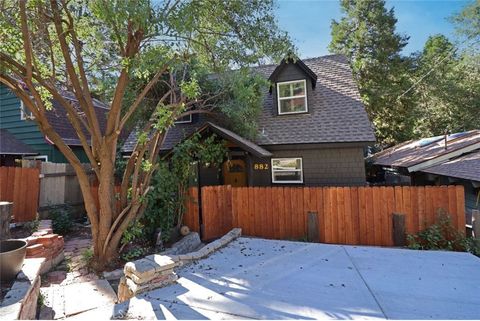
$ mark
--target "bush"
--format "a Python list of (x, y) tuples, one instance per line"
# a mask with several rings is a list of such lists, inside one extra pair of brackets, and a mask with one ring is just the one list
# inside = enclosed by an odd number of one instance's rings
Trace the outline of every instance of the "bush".
[(37, 213), (36, 219), (32, 221), (27, 222), (24, 224), (25, 230), (26, 228), (29, 232), (31, 234), (37, 231), (39, 226), (39, 220), (38, 215)]
[(87, 248), (89, 249), (85, 249), (82, 253), (82, 259), (86, 266), (89, 267), (90, 267), (92, 262), (94, 253), (92, 248)]
[(50, 211), (49, 215), (52, 222), (52, 227), (54, 232), (61, 235), (65, 235), (72, 230), (73, 224), (71, 217), (71, 211), (70, 207), (66, 206), (57, 207)]
[(437, 219), (436, 224), (434, 224), (414, 235), (407, 235), (408, 248), (419, 250), (437, 250), (460, 251), (469, 252), (478, 256), (480, 253), (479, 241), (472, 238), (467, 238), (452, 225), (451, 218), (443, 209), (440, 209), (437, 214)]
[(137, 247), (129, 250), (122, 254), (121, 257), (124, 261), (132, 261), (142, 256), (148, 252), (149, 251), (145, 248), (141, 247)]

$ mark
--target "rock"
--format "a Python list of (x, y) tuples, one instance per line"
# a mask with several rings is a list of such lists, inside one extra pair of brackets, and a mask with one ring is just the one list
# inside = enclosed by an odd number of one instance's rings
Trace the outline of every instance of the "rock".
[(56, 284), (60, 284), (62, 281), (66, 279), (66, 272), (64, 271), (55, 271), (47, 274), (47, 278), (48, 282)]
[(103, 277), (108, 280), (116, 280), (120, 279), (123, 275), (123, 269), (116, 269), (118, 270), (111, 271), (107, 271), (103, 272)]
[(145, 258), (131, 262), (126, 263), (124, 267), (124, 272), (126, 275), (130, 273), (130, 274), (134, 274), (141, 279), (147, 278), (154, 274), (155, 273), (155, 269), (156, 267), (154, 262), (153, 261), (146, 258)]
[(163, 248), (162, 233), (161, 229), (159, 228), (158, 227), (155, 231), (154, 237), (155, 239), (155, 246), (157, 249), (161, 249)]
[(191, 232), (180, 240), (172, 245), (172, 247), (161, 253), (165, 255), (185, 254), (193, 251), (197, 248), (198, 248), (201, 243), (201, 241), (198, 233), (196, 232)]

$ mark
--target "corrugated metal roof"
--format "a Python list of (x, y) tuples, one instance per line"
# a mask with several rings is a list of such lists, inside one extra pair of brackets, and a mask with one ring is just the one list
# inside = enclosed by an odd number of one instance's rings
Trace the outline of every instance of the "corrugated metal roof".
[(446, 156), (451, 153), (458, 152), (480, 142), (480, 130), (473, 130), (462, 134), (458, 133), (447, 136), (447, 145), (445, 146), (444, 137), (436, 137), (425, 139), (413, 140), (394, 146), (374, 155), (372, 158), (375, 165), (395, 167), (402, 167), (406, 168), (429, 161), (442, 156)]

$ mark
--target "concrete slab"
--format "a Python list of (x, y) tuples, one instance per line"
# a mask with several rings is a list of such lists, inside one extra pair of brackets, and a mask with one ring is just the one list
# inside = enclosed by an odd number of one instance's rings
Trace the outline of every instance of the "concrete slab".
[(157, 319), (246, 319), (381, 319), (480, 318), (480, 259), (464, 253), (415, 251), (368, 247), (357, 247), (244, 238), (240, 238), (207, 258), (177, 270), (180, 277), (177, 284), (145, 293), (129, 301), (128, 318), (142, 318), (142, 311), (150, 311), (145, 317), (152, 318), (152, 310)]
[(111, 305), (116, 302), (116, 295), (107, 280), (100, 279), (89, 282), (75, 283), (68, 285), (63, 288), (65, 301), (65, 315), (66, 317), (107, 305)]
[(467, 253), (436, 251), (415, 251), (399, 249), (394, 249), (359, 247), (344, 247), (381, 306), (386, 316), (390, 319), (480, 319), (480, 259)]

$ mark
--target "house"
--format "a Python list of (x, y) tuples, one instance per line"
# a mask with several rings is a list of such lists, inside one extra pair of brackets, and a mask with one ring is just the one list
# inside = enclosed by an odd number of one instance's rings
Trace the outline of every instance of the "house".
[(426, 138), (410, 141), (394, 146), (372, 156), (370, 160), (373, 166), (375, 174), (369, 180), (390, 185), (463, 185), (465, 189), (465, 203), (467, 218), (467, 226), (471, 223), (472, 210), (480, 210), (480, 129), (470, 131)]
[[(226, 140), (229, 151), (229, 160), (217, 169), (201, 168), (199, 174), (200, 185), (265, 186), (277, 185), (300, 186), (314, 186), (329, 185), (333, 186), (362, 185), (366, 184), (364, 153), (366, 147), (375, 142), (373, 129), (361, 100), (346, 57), (339, 55), (330, 55), (303, 60), (284, 60), (278, 65), (265, 65), (252, 69), (269, 80), (271, 84), (270, 90), (265, 93), (263, 109), (257, 123), (259, 132), (255, 140), (249, 140), (233, 132), (215, 119), (202, 115), (196, 115), (180, 119), (168, 131), (161, 148), (161, 152), (166, 153), (181, 141), (197, 132), (206, 135), (214, 133)], [(133, 131), (121, 150), (127, 155), (133, 151), (138, 133)]]
[[(4, 85), (0, 83), (0, 127), (2, 138), (2, 146), (4, 141), (7, 142), (10, 149), (4, 151), (3, 145), (0, 149), (0, 153), (2, 161), (2, 165), (13, 166), (15, 159), (37, 159), (57, 163), (66, 163), (67, 161), (63, 155), (58, 149), (39, 129), (30, 112), (23, 106), (23, 102), (8, 88)], [(88, 159), (82, 147), (78, 136), (68, 120), (65, 110), (55, 101), (52, 102), (53, 108), (46, 115), (49, 122), (56, 131), (70, 147), (79, 158), (81, 162), (88, 162)], [(94, 106), (102, 129), (105, 123), (108, 107), (99, 101), (94, 99)], [(76, 100), (73, 94), (68, 92), (64, 92), (61, 94), (75, 105)]]

